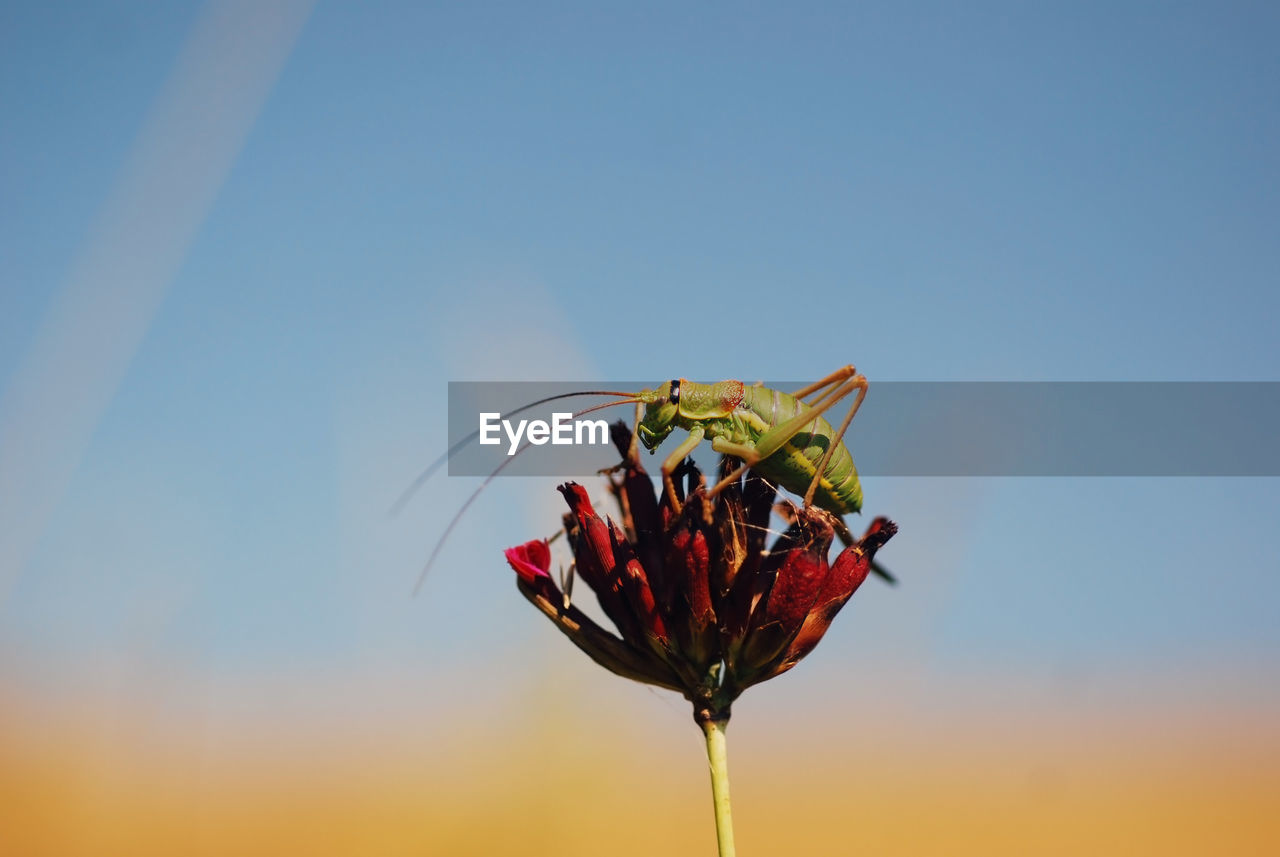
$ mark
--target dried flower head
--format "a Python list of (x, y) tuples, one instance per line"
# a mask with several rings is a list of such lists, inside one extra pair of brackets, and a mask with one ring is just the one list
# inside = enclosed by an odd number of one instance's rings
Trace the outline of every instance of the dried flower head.
[[(824, 509), (791, 507), (789, 528), (766, 546), (777, 491), (752, 472), (710, 498), (699, 470), (687, 461), (675, 475), (680, 508), (658, 493), (636, 456), (628, 456), (609, 483), (621, 509), (621, 524), (597, 514), (582, 486), (571, 482), (558, 488), (569, 506), (563, 529), (573, 553), (576, 572), (592, 590), (618, 634), (606, 630), (573, 605), (569, 596), (570, 577), (563, 589), (551, 575), (548, 542), (532, 541), (505, 551), (521, 592), (597, 663), (622, 676), (675, 690), (691, 700), (698, 723), (727, 721), (731, 704), (745, 688), (787, 671), (816, 646), (843, 605), (868, 575), (875, 553), (898, 529), (887, 518), (874, 519), (863, 538), (828, 562), (828, 554), (838, 521)], [(614, 427), (614, 442), (626, 457), (631, 433), (621, 422)], [(722, 477), (733, 469), (723, 461)]]

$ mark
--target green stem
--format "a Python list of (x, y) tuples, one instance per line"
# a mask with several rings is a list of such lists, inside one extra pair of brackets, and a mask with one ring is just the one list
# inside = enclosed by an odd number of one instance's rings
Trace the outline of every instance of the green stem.
[(710, 768), (718, 844), (718, 857), (734, 857), (735, 853), (732, 825), (726, 752), (725, 729), (727, 721), (706, 720), (702, 725), (706, 736), (707, 750)]

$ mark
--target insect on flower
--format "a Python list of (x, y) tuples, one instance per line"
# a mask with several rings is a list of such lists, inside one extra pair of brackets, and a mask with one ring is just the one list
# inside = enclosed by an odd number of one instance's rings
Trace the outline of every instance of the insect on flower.
[[(606, 408), (632, 403), (636, 406), (635, 425), (625, 454), (628, 460), (634, 458), (638, 442), (652, 453), (677, 428), (689, 433), (664, 460), (661, 469), (666, 500), (674, 510), (681, 508), (673, 477), (681, 462), (707, 439), (714, 450), (741, 462), (706, 493), (714, 498), (749, 470), (802, 497), (805, 512), (817, 507), (833, 514), (832, 529), (846, 547), (855, 543), (841, 516), (861, 511), (862, 490), (853, 458), (842, 439), (867, 394), (868, 382), (851, 364), (793, 393), (731, 380), (708, 385), (680, 379), (634, 393), (603, 390), (581, 391), (542, 398), (500, 416), (506, 418), (551, 401), (576, 396), (617, 396), (616, 400), (579, 411), (574, 418)], [(514, 456), (495, 469), (459, 509), (434, 548), (420, 576), (415, 592), (433, 565), (450, 532), (485, 486), (513, 460)], [(453, 446), (419, 476), (392, 509), (398, 510), (421, 484), (461, 448), (479, 437), (476, 431)], [(822, 415), (853, 392), (857, 395), (837, 430)], [(893, 577), (877, 564), (871, 570), (893, 583)]]

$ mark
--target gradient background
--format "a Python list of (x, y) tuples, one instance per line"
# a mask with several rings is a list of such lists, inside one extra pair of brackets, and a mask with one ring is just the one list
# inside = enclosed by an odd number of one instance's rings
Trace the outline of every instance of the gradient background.
[[(553, 531), (561, 508), (548, 480), (498, 482), (460, 526), (417, 600), (407, 595), (424, 559), (475, 480), (439, 478), (397, 519), (387, 507), (443, 445), (447, 380), (816, 378), (849, 361), (876, 380), (1275, 380), (1280, 348), (1280, 11), (1266, 3), (719, 5), (237, 3), (3, 4), (0, 16), (0, 852), (6, 854), (708, 854), (715, 842), (701, 740), (683, 700), (603, 674), (518, 597), (500, 549)], [(869, 582), (804, 665), (740, 699), (728, 738), (740, 853), (1263, 853), (1280, 848), (1280, 580), (1274, 532), (1280, 485), (1275, 479), (879, 479), (865, 480), (866, 508), (903, 526), (883, 556), (904, 582), (895, 590)]]

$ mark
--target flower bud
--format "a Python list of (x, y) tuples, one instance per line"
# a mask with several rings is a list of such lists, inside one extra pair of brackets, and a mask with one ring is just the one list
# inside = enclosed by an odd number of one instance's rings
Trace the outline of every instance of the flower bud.
[[(596, 662), (625, 677), (677, 690), (690, 700), (701, 719), (727, 719), (730, 704), (746, 687), (785, 672), (815, 647), (840, 609), (867, 576), (877, 550), (897, 532), (896, 524), (877, 517), (860, 541), (842, 551), (831, 565), (826, 558), (838, 524), (847, 544), (848, 534), (831, 514), (818, 508), (795, 509), (791, 526), (765, 550), (776, 489), (751, 472), (710, 498), (700, 474), (690, 461), (681, 466), (680, 506), (658, 492), (634, 455), (617, 468), (625, 474), (610, 484), (622, 510), (622, 526), (597, 514), (581, 484), (567, 483), (559, 489), (569, 507), (564, 528), (580, 578), (593, 590), (617, 634), (600, 627), (565, 599), (549, 573), (551, 559), (548, 541), (532, 541), (505, 551), (521, 592)], [(631, 432), (614, 427), (614, 440), (627, 455)], [(732, 460), (721, 466), (722, 475), (731, 472)]]

